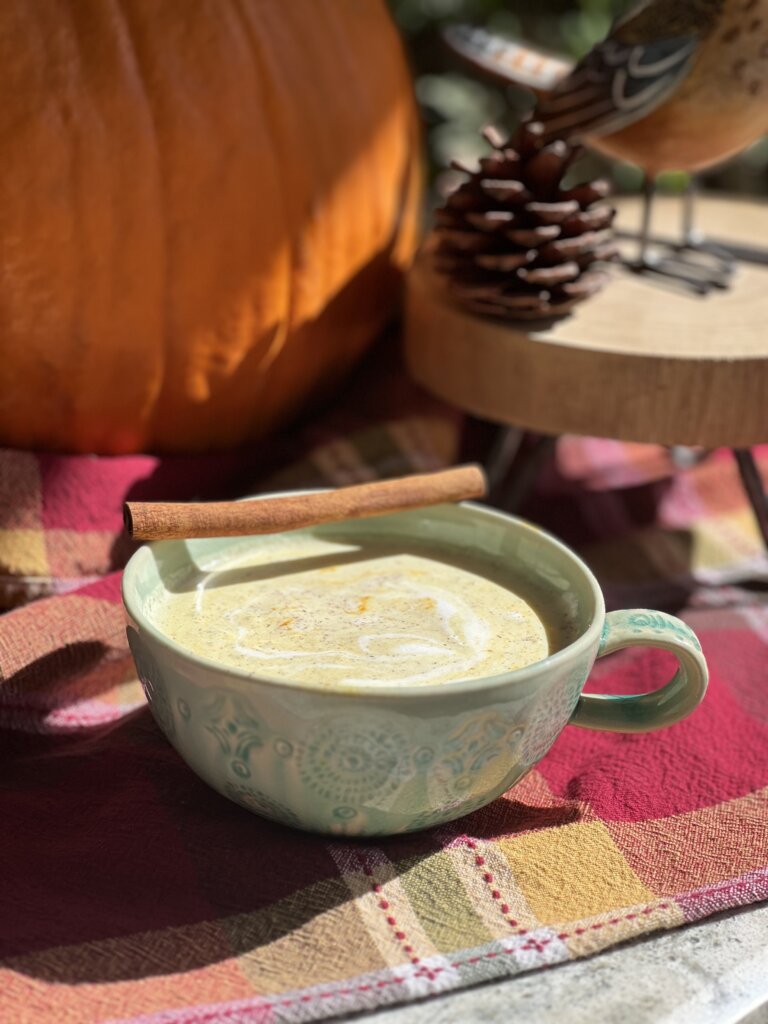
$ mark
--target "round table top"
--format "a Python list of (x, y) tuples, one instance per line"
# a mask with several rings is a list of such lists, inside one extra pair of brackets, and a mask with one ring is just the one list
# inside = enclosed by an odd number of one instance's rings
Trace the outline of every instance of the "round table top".
[[(536, 330), (474, 315), (450, 303), (424, 260), (415, 265), (408, 280), (405, 325), (406, 356), (412, 373), (421, 384), (462, 408), (488, 419), (553, 434), (568, 432), (668, 444), (745, 447), (768, 439), (768, 266), (739, 262), (730, 289), (700, 296), (615, 267), (610, 285), (554, 326)], [(751, 246), (768, 245), (768, 205), (746, 200), (703, 198), (696, 203), (697, 226), (707, 235)], [(655, 205), (653, 232), (672, 238), (678, 235), (682, 212), (680, 199), (660, 196)], [(620, 202), (617, 223), (623, 229), (637, 226), (641, 204), (635, 199)]]

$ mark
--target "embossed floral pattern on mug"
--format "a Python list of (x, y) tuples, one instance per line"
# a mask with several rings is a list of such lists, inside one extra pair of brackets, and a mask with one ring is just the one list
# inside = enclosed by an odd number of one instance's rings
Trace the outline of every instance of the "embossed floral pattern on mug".
[(347, 716), (328, 718), (312, 728), (298, 755), (299, 773), (302, 781), (313, 793), (338, 805), (356, 807), (371, 800), (380, 800), (394, 793), (413, 773), (413, 765), (407, 737), (396, 731), (388, 729), (378, 720), (366, 720), (364, 716)]

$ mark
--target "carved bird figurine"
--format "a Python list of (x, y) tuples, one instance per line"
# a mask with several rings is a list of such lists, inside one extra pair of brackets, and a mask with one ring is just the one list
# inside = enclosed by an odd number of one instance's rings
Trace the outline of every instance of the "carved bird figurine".
[[(581, 142), (609, 155), (638, 164), (646, 174), (645, 202), (637, 269), (659, 270), (661, 265), (650, 258), (648, 245), (654, 181), (661, 170), (697, 171), (717, 163), (747, 147), (768, 131), (768, 0), (642, 0), (616, 20), (608, 36), (574, 65), (478, 29), (454, 25), (445, 32), (448, 44), (475, 66), (508, 81), (527, 86), (539, 95), (533, 117), (544, 124), (547, 137)], [(681, 263), (679, 256), (675, 266), (668, 260), (665, 269), (674, 276), (702, 285), (698, 290), (726, 285), (728, 265), (724, 260), (713, 274), (703, 276), (700, 262)], [(676, 249), (707, 249), (693, 229), (692, 193), (687, 201), (683, 244)]]

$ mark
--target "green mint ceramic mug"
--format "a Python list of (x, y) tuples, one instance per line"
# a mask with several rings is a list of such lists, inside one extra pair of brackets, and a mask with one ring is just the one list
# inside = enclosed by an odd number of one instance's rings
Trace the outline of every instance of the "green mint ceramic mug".
[[(156, 628), (151, 606), (194, 566), (203, 569), (224, 554), (261, 543), (261, 538), (161, 542), (138, 550), (127, 565), (123, 585), (130, 646), (153, 714), (162, 731), (192, 769), (219, 793), (252, 811), (291, 826), (338, 835), (385, 835), (420, 829), (448, 822), (488, 803), (516, 783), (545, 755), (565, 725), (638, 733), (667, 726), (687, 716), (704, 697), (708, 672), (698, 639), (686, 624), (670, 615), (644, 609), (605, 613), (603, 596), (593, 574), (575, 554), (556, 539), (523, 520), (468, 502), (312, 528), (310, 533), (347, 542), (374, 537), (392, 542), (423, 543), (455, 557), (509, 562), (535, 588), (548, 612), (562, 616), (572, 640), (546, 659), (500, 676), (430, 685), (328, 686), (255, 678), (186, 651)], [(634, 645), (665, 648), (677, 656), (678, 668), (672, 679), (649, 694), (625, 696), (581, 694), (595, 658)]]

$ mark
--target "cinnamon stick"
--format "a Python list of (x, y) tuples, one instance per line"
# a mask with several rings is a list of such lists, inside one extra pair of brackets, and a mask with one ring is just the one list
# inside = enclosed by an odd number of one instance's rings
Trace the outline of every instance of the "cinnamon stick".
[(442, 471), (356, 485), (316, 493), (245, 501), (190, 503), (129, 502), (124, 505), (124, 519), (127, 532), (135, 540), (155, 540), (256, 535), (295, 530), (322, 523), (382, 515), (442, 503), (482, 497), (486, 494), (487, 484), (483, 471), (478, 465), (467, 465)]

